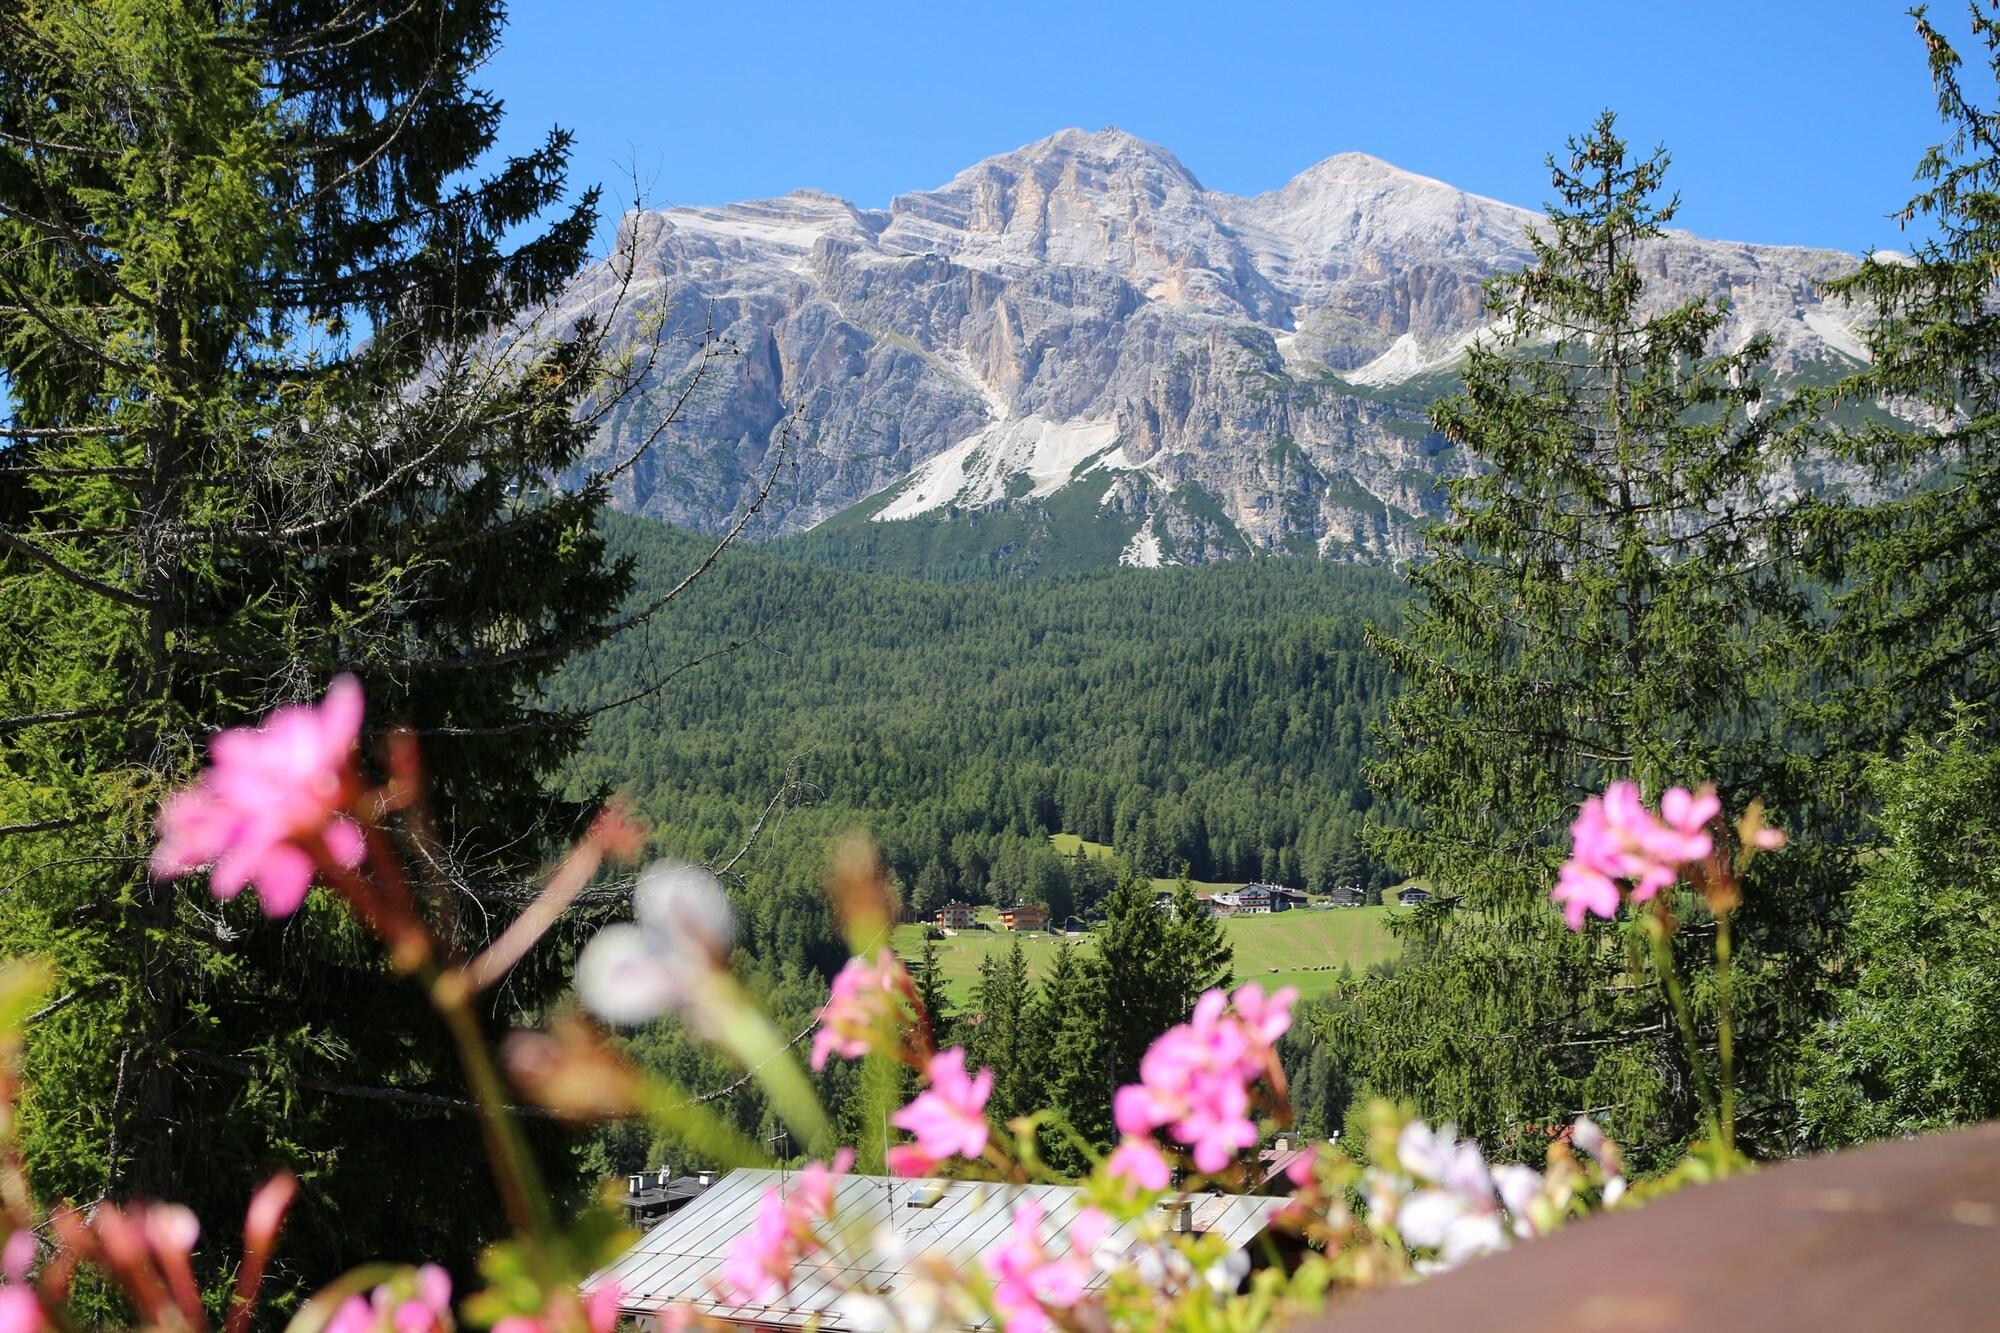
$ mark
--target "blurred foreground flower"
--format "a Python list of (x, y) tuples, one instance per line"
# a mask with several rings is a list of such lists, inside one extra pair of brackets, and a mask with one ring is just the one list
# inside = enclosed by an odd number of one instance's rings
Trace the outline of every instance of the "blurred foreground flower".
[(984, 1152), (990, 1131), (983, 1113), (994, 1083), (993, 1070), (983, 1069), (974, 1077), (965, 1071), (965, 1051), (954, 1046), (933, 1056), (928, 1065), (929, 1087), (891, 1117), (891, 1123), (912, 1133), (917, 1142), (888, 1150), (889, 1168), (899, 1176), (928, 1175), (939, 1163), (956, 1155), (975, 1160)]
[(774, 1302), (789, 1288), (795, 1267), (821, 1247), (817, 1226), (832, 1217), (836, 1181), (851, 1168), (855, 1156), (851, 1149), (841, 1149), (830, 1165), (815, 1163), (807, 1167), (788, 1196), (775, 1186), (766, 1189), (751, 1228), (731, 1242), (723, 1268), (723, 1290), (730, 1303), (738, 1305), (765, 1305)]
[(585, 947), (578, 959), (574, 986), (584, 1005), (606, 1021), (618, 1025), (637, 1025), (689, 1004), (702, 978), (722, 969), (733, 946), (733, 921), (727, 898), (715, 877), (702, 867), (676, 861), (660, 861), (642, 873), (633, 894), (634, 922), (604, 927)]
[(1582, 1117), (1550, 1151), (1547, 1172), (1520, 1164), (1489, 1165), (1475, 1140), (1459, 1140), (1454, 1124), (1432, 1126), (1415, 1119), (1397, 1129), (1387, 1161), (1380, 1153), (1363, 1178), (1370, 1227), (1380, 1233), (1393, 1232), (1413, 1257), (1412, 1267), (1419, 1273), (1440, 1271), (1546, 1233), (1560, 1225), (1573, 1210), (1579, 1189), (1588, 1183), (1568, 1146), (1579, 1148), (1600, 1168), (1596, 1180), (1602, 1205), (1613, 1206), (1626, 1192), (1616, 1148), (1592, 1121)]
[(425, 1265), (406, 1277), (376, 1286), (368, 1299), (356, 1294), (345, 1300), (328, 1323), (326, 1333), (447, 1333), (453, 1326), (450, 1307), (451, 1282), (448, 1274), (438, 1265)]
[(232, 898), (247, 884), (254, 885), (267, 915), (288, 916), (302, 903), (314, 873), (313, 849), (320, 846), (338, 865), (358, 866), (365, 850), (360, 828), (343, 812), (360, 788), (354, 760), (363, 713), (362, 690), (353, 676), (337, 676), (321, 704), (280, 707), (258, 728), (235, 728), (216, 734), (211, 744), (211, 763), (192, 785), (168, 796), (157, 818), (160, 841), (150, 861), (153, 876), (168, 880), (209, 864), (211, 890), (217, 898)]
[[(1010, 1240), (986, 1261), (987, 1271), (994, 1284), (994, 1301), (1004, 1318), (1005, 1333), (1041, 1333), (1052, 1326), (1050, 1311), (1067, 1311), (1082, 1298), (1092, 1274), (1090, 1262), (1075, 1256), (1059, 1259), (1050, 1256), (1040, 1236), (1045, 1213), (1038, 1203), (1028, 1198), (1015, 1206)], [(1103, 1214), (1087, 1209), (1076, 1218), (1076, 1249), (1086, 1254), (1096, 1247), (1106, 1229)]]
[(13, 1232), (0, 1252), (0, 1275), (5, 1279), (0, 1284), (0, 1333), (36, 1333), (47, 1324), (38, 1298), (28, 1284), (31, 1269), (39, 1247), (32, 1231), (21, 1229)]
[(811, 1068), (821, 1070), (833, 1054), (849, 1060), (862, 1059), (874, 1048), (875, 1040), (897, 1013), (897, 997), (911, 989), (907, 973), (890, 949), (883, 948), (872, 962), (858, 957), (850, 958), (834, 979), (828, 1003), (821, 1009), (811, 1055)]
[[(618, 1325), (623, 1290), (615, 1283), (606, 1283), (584, 1294), (563, 1293), (552, 1299), (541, 1316), (510, 1315), (495, 1322), (490, 1333), (611, 1333)], [(663, 1329), (686, 1324), (663, 1317), (660, 1322)]]
[(524, 1030), (510, 1034), (503, 1047), (503, 1063), (516, 1086), (532, 1101), (572, 1123), (583, 1124), (622, 1118), (633, 1113), (641, 1103), (639, 1077), (628, 1061), (604, 1042), (594, 1024), (580, 1015), (572, 1014), (554, 1019), (548, 1032)]
[[(1155, 1129), (1166, 1128), (1174, 1139), (1192, 1149), (1196, 1169), (1211, 1174), (1223, 1170), (1239, 1151), (1259, 1141), (1258, 1125), (1251, 1116), (1250, 1085), (1275, 1066), (1275, 1042), (1289, 1029), (1296, 988), (1286, 987), (1269, 996), (1255, 983), (1238, 988), (1233, 997), (1217, 988), (1202, 995), (1189, 1022), (1169, 1029), (1153, 1042), (1140, 1063), (1141, 1083), (1120, 1088), (1114, 1100), (1115, 1123), (1128, 1144), (1144, 1145)], [(1158, 1179), (1158, 1171), (1138, 1147), (1120, 1146), (1117, 1171), (1135, 1180)]]
[(1621, 903), (1620, 883), (1628, 884), (1632, 901), (1646, 901), (1679, 878), (1682, 867), (1708, 858), (1714, 845), (1707, 827), (1720, 811), (1720, 801), (1710, 789), (1695, 794), (1680, 786), (1669, 789), (1662, 799), (1659, 819), (1646, 808), (1636, 782), (1616, 781), (1600, 796), (1586, 799), (1571, 826), (1572, 853), (1562, 867), (1551, 899), (1562, 906), (1570, 929), (1581, 929), (1587, 913), (1608, 919), (1615, 916)]

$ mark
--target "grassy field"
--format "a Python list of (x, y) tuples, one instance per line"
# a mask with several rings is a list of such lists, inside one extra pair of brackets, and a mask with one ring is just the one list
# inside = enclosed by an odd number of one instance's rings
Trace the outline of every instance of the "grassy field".
[[(1075, 834), (1057, 833), (1050, 836), (1050, 841), (1057, 852), (1071, 857), (1080, 848), (1084, 848), (1091, 857), (1109, 857), (1114, 850), (1107, 845), (1086, 840)], [(1215, 882), (1191, 880), (1196, 892), (1205, 893), (1232, 891), (1244, 887), (1241, 882)], [(1173, 889), (1177, 883), (1177, 879), (1154, 877), (1152, 883), (1156, 889)]]
[[(1232, 918), (1222, 924), (1234, 950), (1234, 970), (1239, 981), (1255, 980), (1267, 986), (1296, 985), (1305, 996), (1333, 987), (1345, 965), (1359, 972), (1371, 964), (1392, 957), (1398, 946), (1387, 930), (1388, 917), (1401, 909), (1377, 907), (1294, 911), (1268, 916)], [(998, 927), (991, 908), (979, 914), (995, 928), (958, 933), (938, 942), (938, 952), (948, 994), (958, 1003), (967, 1002), (975, 985), (981, 960), (990, 953), (1004, 954), (1019, 937), (1033, 974), (1040, 976), (1061, 938), (1042, 932), (1012, 933)], [(923, 926), (905, 925), (896, 929), (895, 949), (907, 961), (914, 961), (921, 950)], [(1081, 947), (1089, 947), (1090, 936), (1081, 934), (1067, 937)]]

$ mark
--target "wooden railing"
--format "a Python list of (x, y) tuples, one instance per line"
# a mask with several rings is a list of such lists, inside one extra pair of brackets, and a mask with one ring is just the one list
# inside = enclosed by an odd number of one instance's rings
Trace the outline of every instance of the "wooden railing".
[(1770, 1166), (1740, 1179), (1688, 1189), (1631, 1211), (1607, 1215), (1415, 1285), (1354, 1295), (1302, 1328), (1310, 1333), (1411, 1333), (1422, 1329), (1474, 1333), (1790, 1333), (1956, 1333), (1960, 1330), (2000, 1330), (2000, 1121), (1972, 1129)]

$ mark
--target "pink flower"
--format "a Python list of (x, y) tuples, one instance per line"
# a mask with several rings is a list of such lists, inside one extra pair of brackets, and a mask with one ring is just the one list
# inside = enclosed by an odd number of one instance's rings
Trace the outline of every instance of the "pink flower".
[(1611, 878), (1571, 860), (1564, 863), (1559, 872), (1558, 882), (1551, 894), (1551, 900), (1562, 906), (1566, 923), (1571, 930), (1581, 930), (1587, 913), (1606, 919), (1615, 917), (1621, 901), (1619, 889)]
[(985, 1150), (989, 1130), (983, 1113), (995, 1079), (992, 1070), (983, 1068), (975, 1078), (966, 1075), (963, 1049), (955, 1046), (933, 1056), (927, 1070), (931, 1086), (891, 1117), (891, 1123), (914, 1134), (917, 1148), (925, 1157), (939, 1162), (957, 1155), (976, 1160)]
[(1155, 1192), (1167, 1189), (1171, 1180), (1171, 1165), (1149, 1137), (1126, 1135), (1106, 1161), (1106, 1171), (1110, 1176), (1128, 1181), (1142, 1191)]
[(830, 1166), (815, 1163), (804, 1170), (789, 1196), (774, 1187), (766, 1190), (750, 1229), (731, 1242), (725, 1259), (721, 1285), (726, 1300), (735, 1305), (769, 1305), (789, 1288), (796, 1265), (820, 1248), (817, 1225), (832, 1216), (837, 1178), (851, 1168), (854, 1156), (851, 1149), (841, 1149)]
[(986, 1261), (987, 1272), (994, 1284), (994, 1301), (1002, 1316), (1005, 1333), (1042, 1333), (1051, 1326), (1048, 1308), (1065, 1309), (1075, 1304), (1084, 1294), (1091, 1276), (1088, 1262), (1074, 1258), (1058, 1260), (1050, 1257), (1039, 1238), (1044, 1215), (1041, 1205), (1030, 1199), (1018, 1203), (1013, 1214), (1012, 1238)]
[(774, 1187), (766, 1190), (750, 1228), (731, 1241), (722, 1271), (722, 1285), (732, 1305), (768, 1305), (788, 1288), (795, 1260), (790, 1214), (779, 1191)]
[(247, 883), (255, 886), (268, 916), (289, 916), (303, 900), (313, 875), (312, 845), (319, 844), (342, 866), (358, 865), (365, 849), (360, 829), (342, 811), (354, 795), (359, 780), (352, 763), (364, 710), (360, 686), (352, 676), (336, 677), (322, 703), (278, 708), (261, 727), (224, 730), (211, 742), (211, 764), (193, 784), (169, 796), (157, 817), (160, 840), (151, 860), (152, 875), (166, 880), (210, 864), (211, 893), (222, 900), (234, 897)]
[(1254, 1049), (1269, 1052), (1292, 1025), (1292, 1008), (1299, 996), (1298, 988), (1287, 985), (1267, 997), (1257, 983), (1249, 983), (1237, 988), (1232, 997), (1232, 1005)]
[(449, 1275), (436, 1264), (424, 1265), (407, 1278), (377, 1286), (367, 1299), (355, 1294), (341, 1305), (327, 1325), (327, 1333), (439, 1333), (452, 1327), (450, 1307), (451, 1285)]
[(905, 1177), (919, 1177), (932, 1175), (940, 1164), (939, 1159), (930, 1156), (915, 1144), (901, 1144), (889, 1148), (885, 1155), (885, 1163), (892, 1174)]
[(608, 1282), (583, 1295), (582, 1302), (587, 1326), (591, 1333), (609, 1333), (616, 1328), (619, 1318), (623, 1292), (616, 1282)]
[(904, 980), (904, 968), (885, 947), (871, 964), (858, 957), (850, 958), (833, 981), (830, 998), (819, 1014), (820, 1027), (815, 1035), (811, 1058), (812, 1069), (822, 1069), (832, 1054), (851, 1060), (864, 1058), (872, 1049), (877, 1035), (896, 1010), (896, 997)]
[(0, 1273), (10, 1282), (26, 1282), (38, 1251), (38, 1244), (35, 1234), (30, 1230), (24, 1228), (12, 1231), (0, 1253)]
[(0, 1333), (38, 1333), (47, 1326), (41, 1307), (34, 1293), (26, 1286), (10, 1283), (0, 1286)]
[[(502, 1318), (493, 1325), (491, 1333), (544, 1333), (576, 1327), (575, 1312), (579, 1305), (587, 1333), (612, 1333), (618, 1323), (623, 1292), (616, 1282), (608, 1282), (576, 1298), (565, 1293), (552, 1298), (541, 1316), (512, 1315)], [(685, 1307), (669, 1306), (655, 1313), (662, 1330), (684, 1329), (692, 1325)]]
[[(1268, 996), (1255, 984), (1242, 987), (1232, 997), (1217, 989), (1203, 994), (1188, 1022), (1170, 1029), (1155, 1040), (1140, 1062), (1141, 1083), (1120, 1088), (1114, 1098), (1114, 1116), (1121, 1135), (1139, 1139), (1164, 1126), (1176, 1141), (1192, 1148), (1196, 1169), (1211, 1174), (1225, 1168), (1238, 1150), (1255, 1145), (1260, 1135), (1250, 1115), (1249, 1086), (1269, 1067), (1277, 1040), (1289, 1029), (1296, 989), (1288, 987)], [(1133, 1155), (1122, 1160), (1137, 1170), (1141, 1163)]]
[(1187, 1113), (1170, 1128), (1174, 1138), (1192, 1148), (1195, 1169), (1210, 1175), (1226, 1168), (1239, 1150), (1256, 1145), (1260, 1137), (1256, 1124), (1248, 1117), (1249, 1101), (1247, 1089), (1240, 1080), (1211, 1075), (1192, 1082)]
[(1720, 811), (1720, 802), (1712, 792), (1691, 793), (1683, 787), (1672, 788), (1662, 797), (1662, 820), (1646, 809), (1637, 784), (1625, 779), (1611, 783), (1602, 796), (1586, 799), (1571, 826), (1572, 849), (1550, 898), (1562, 906), (1570, 929), (1581, 929), (1586, 915), (1613, 918), (1621, 902), (1620, 883), (1628, 884), (1633, 901), (1646, 901), (1677, 879), (1683, 866), (1705, 859), (1714, 848), (1708, 825)]

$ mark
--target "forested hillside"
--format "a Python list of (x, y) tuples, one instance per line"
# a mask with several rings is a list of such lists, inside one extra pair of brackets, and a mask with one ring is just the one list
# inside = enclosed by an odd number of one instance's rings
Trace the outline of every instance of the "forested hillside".
[[(877, 837), (913, 906), (945, 898), (1041, 898), (1057, 911), (1088, 910), (1108, 885), (1047, 845), (1059, 830), (1113, 845), (1140, 872), (1222, 880), (1270, 878), (1310, 886), (1389, 880), (1393, 869), (1365, 858), (1355, 835), (1371, 800), (1361, 773), (1370, 725), (1387, 690), (1384, 666), (1364, 648), (1364, 625), (1395, 621), (1401, 592), (1394, 573), (1263, 559), (1203, 570), (1123, 570), (1084, 577), (948, 584), (820, 569), (739, 547), (673, 605), (647, 637), (616, 641), (577, 661), (555, 687), (563, 707), (597, 708), (657, 685), (655, 694), (600, 715), (574, 772), (577, 785), (625, 792), (676, 851), (725, 862), (776, 796), (780, 804), (738, 871), (783, 893), (751, 895), (771, 915), (758, 925), (780, 956), (795, 958), (832, 939), (779, 904), (817, 916), (816, 878), (827, 835), (858, 827)], [(613, 549), (637, 561), (635, 597), (651, 598), (680, 578), (713, 544), (653, 522), (609, 518)], [(672, 676), (686, 663), (734, 646), (734, 654)]]

